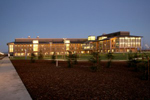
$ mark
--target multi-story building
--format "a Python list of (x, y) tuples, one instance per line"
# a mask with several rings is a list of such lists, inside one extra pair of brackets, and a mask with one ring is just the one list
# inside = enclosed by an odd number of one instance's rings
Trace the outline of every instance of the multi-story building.
[(79, 53), (77, 54), (84, 53), (89, 53), (92, 51), (97, 51), (102, 53), (113, 52), (128, 52), (130, 51), (135, 52), (139, 49), (141, 49), (141, 36), (134, 36), (129, 34), (131, 33), (127, 32), (122, 31), (113, 33), (108, 34), (104, 34), (100, 36), (97, 36), (97, 38), (94, 36), (90, 36), (87, 38), (55, 38), (38, 38), (40, 37), (34, 38), (30, 38), (30, 36), (27, 38), (18, 38), (13, 42), (7, 43), (8, 47), (9, 53), (14, 55), (15, 56), (26, 56), (24, 55), (30, 56), (33, 51), (36, 55), (38, 55), (39, 52), (41, 52), (45, 55), (51, 55), (55, 52), (58, 55), (63, 55), (68, 54), (68, 51), (70, 51), (73, 53)]
[(19, 38), (15, 39), (15, 42), (12, 42), (8, 43), (8, 47), (9, 53), (14, 55), (15, 56), (23, 56), (27, 55), (30, 56), (33, 51), (37, 56), (39, 52), (41, 52), (45, 55), (51, 55), (55, 52), (57, 55), (61, 55), (66, 54), (69, 52), (67, 51), (72, 51), (74, 53), (84, 53), (84, 51), (82, 51), (82, 47), (83, 43), (87, 41), (87, 39), (83, 39), (64, 38), (57, 39), (53, 38), (42, 38), (36, 37), (38, 38), (33, 38), (27, 37), (29, 38)]
[(141, 50), (141, 36), (136, 36), (130, 35), (130, 33), (129, 32), (121, 31), (119, 32), (117, 32), (108, 34), (104, 34), (102, 35), (97, 37), (98, 45), (99, 43), (98, 50), (101, 52), (127, 52), (131, 51), (133, 52), (137, 52), (137, 50)]

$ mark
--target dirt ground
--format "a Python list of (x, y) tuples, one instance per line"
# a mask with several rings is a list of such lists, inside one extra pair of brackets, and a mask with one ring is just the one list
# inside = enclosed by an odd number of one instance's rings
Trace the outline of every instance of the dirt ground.
[(137, 100), (146, 99), (150, 99), (150, 81), (143, 80), (139, 79), (139, 73), (137, 72), (133, 72), (132, 69), (127, 67), (127, 63), (125, 62), (113, 62), (111, 68), (106, 68), (106, 62), (101, 62), (101, 66), (98, 72), (91, 72), (90, 68), (87, 66), (90, 66), (90, 63), (86, 62), (80, 62), (72, 68), (67, 68), (67, 62), (59, 62), (59, 67), (57, 67), (49, 61), (47, 60), (41, 60), (34, 62), (36, 63), (31, 63), (30, 60), (12, 60), (12, 62), (31, 96), (34, 100), (88, 100), (100, 100), (100, 99), (104, 100), (117, 99), (122, 100), (127, 99), (132, 100), (139, 99)]

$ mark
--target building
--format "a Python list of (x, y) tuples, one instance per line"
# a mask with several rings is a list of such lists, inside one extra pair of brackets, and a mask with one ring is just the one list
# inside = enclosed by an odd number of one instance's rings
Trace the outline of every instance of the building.
[(77, 54), (84, 53), (89, 53), (92, 51), (97, 51), (101, 53), (116, 52), (130, 52), (128, 51), (136, 52), (141, 49), (141, 40), (142, 36), (134, 36), (129, 34), (131, 33), (124, 31), (118, 31), (120, 32), (116, 32), (108, 34), (103, 34), (99, 36), (97, 36), (97, 38), (94, 36), (90, 36), (87, 38), (38, 38), (40, 37), (34, 38), (30, 38), (30, 36), (27, 38), (16, 38), (14, 42), (7, 43), (8, 47), (9, 53), (14, 55), (15, 56), (26, 56), (24, 55), (30, 56), (33, 51), (37, 56), (39, 52), (41, 52), (45, 55), (51, 55), (55, 52), (58, 55), (63, 55), (68, 54), (68, 51), (70, 51), (73, 53), (79, 53)]
[(121, 32), (117, 32), (108, 34), (104, 34), (102, 35), (97, 37), (97, 41), (99, 42), (99, 48), (100, 52), (127, 52), (131, 51), (133, 52), (137, 52), (137, 50), (141, 50), (141, 36), (134, 36), (129, 34), (131, 33), (124, 31), (119, 31)]
[(52, 38), (42, 38), (36, 37), (38, 38), (33, 38), (27, 37), (29, 38), (19, 38), (15, 39), (15, 42), (11, 42), (7, 44), (8, 46), (9, 53), (14, 55), (15, 56), (26, 56), (24, 55), (30, 56), (33, 51), (37, 56), (39, 52), (41, 52), (45, 55), (51, 55), (55, 52), (57, 55), (61, 55), (68, 54), (68, 51), (72, 51), (74, 53), (84, 53), (84, 51), (82, 51), (82, 44), (88, 40), (86, 39), (82, 39), (76, 38), (78, 39), (72, 38), (59, 38), (61, 39), (57, 38), (58, 39)]
[(0, 52), (0, 55), (4, 55), (4, 53)]

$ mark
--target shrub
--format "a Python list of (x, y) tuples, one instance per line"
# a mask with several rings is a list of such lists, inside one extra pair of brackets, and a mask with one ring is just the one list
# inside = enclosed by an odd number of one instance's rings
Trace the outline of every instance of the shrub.
[(134, 69), (134, 71), (138, 71), (138, 63), (142, 62), (138, 59), (139, 57), (137, 53), (132, 54), (134, 53), (129, 53), (128, 56), (128, 67), (133, 67)]
[(43, 59), (43, 56), (42, 51), (40, 51), (38, 57), (39, 60)]
[(54, 51), (54, 54), (52, 56), (52, 63), (56, 63), (56, 55)]
[(128, 60), (129, 58), (128, 65), (128, 66), (134, 68), (134, 72), (135, 71), (140, 73), (140, 78), (143, 80), (147, 80), (148, 78), (148, 62), (150, 62), (150, 60), (145, 61), (144, 58), (147, 58), (148, 60), (148, 55), (147, 54), (143, 55), (142, 56), (143, 59), (141, 60), (138, 59), (139, 57), (137, 53), (133, 53), (135, 54), (129, 54), (131, 55), (127, 57), (129, 57)]
[(74, 55), (73, 53), (74, 63), (75, 64), (79, 63), (78, 62), (77, 59), (79, 58), (76, 52)]
[(91, 53), (92, 57), (90, 59), (89, 57), (89, 62), (93, 63), (92, 64), (91, 68), (90, 66), (91, 71), (95, 72), (98, 71), (100, 64), (99, 65), (100, 61), (100, 57), (98, 52), (93, 52)]
[(108, 60), (108, 62), (106, 67), (109, 68), (111, 67), (111, 62), (113, 58), (114, 60), (114, 57), (112, 53), (110, 51), (107, 55), (106, 53), (106, 57)]
[(34, 63), (35, 63), (35, 57), (36, 57), (34, 53), (32, 51), (31, 56), (31, 62)]
[(67, 57), (68, 61), (68, 66), (69, 68), (73, 67), (74, 64), (77, 64), (77, 58), (78, 58), (77, 54), (73, 54), (71, 53), (73, 52), (69, 51), (68, 50), (69, 54)]

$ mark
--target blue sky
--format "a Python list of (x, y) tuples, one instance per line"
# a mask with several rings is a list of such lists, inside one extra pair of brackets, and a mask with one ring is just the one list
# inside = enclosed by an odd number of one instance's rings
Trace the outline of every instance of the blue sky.
[(9, 42), (13, 42), (15, 38), (26, 38), (30, 35), (32, 39), (38, 36), (41, 38), (86, 38), (90, 35), (94, 35), (97, 36), (103, 33), (110, 33), (118, 31), (130, 31), (130, 34), (144, 36), (144, 43), (150, 44), (150, 6), (150, 0), (0, 0), (0, 51), (6, 52), (8, 48), (6, 44)]

